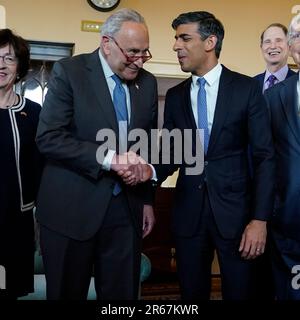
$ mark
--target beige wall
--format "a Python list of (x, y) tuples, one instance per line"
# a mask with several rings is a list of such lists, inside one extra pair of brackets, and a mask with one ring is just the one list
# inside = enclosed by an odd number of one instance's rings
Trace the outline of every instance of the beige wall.
[[(291, 9), (298, 2), (290, 0), (250, 0), (186, 0), (182, 1), (168, 0), (121, 0), (120, 7), (130, 7), (139, 11), (145, 18), (149, 26), (151, 39), (150, 46), (154, 62), (159, 62), (158, 69), (165, 68), (165, 74), (178, 73), (176, 57), (171, 49), (173, 44), (174, 33), (170, 26), (172, 19), (182, 12), (201, 10), (211, 11), (223, 22), (225, 29), (225, 39), (220, 61), (235, 70), (252, 75), (264, 69), (264, 63), (261, 57), (259, 47), (259, 36), (264, 27), (270, 23), (277, 22), (288, 24), (292, 16)], [(89, 52), (98, 46), (100, 36), (96, 33), (81, 32), (81, 20), (98, 20), (102, 21), (110, 14), (98, 12), (90, 7), (85, 0), (0, 0), (0, 4), (6, 8), (6, 26), (13, 29), (26, 39), (75, 43), (75, 53)], [(160, 73), (153, 63), (148, 65), (156, 73)]]

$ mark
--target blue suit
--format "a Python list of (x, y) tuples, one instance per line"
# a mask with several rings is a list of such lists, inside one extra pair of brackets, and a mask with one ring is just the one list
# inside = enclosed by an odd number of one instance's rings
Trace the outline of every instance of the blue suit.
[(273, 134), (276, 153), (276, 197), (274, 211), (274, 215), (271, 221), (272, 231), (272, 237), (274, 241), (273, 263), (276, 288), (276, 295), (278, 299), (300, 299), (300, 291), (292, 288), (291, 283), (293, 276), (291, 270), (294, 265), (300, 264), (300, 156), (300, 119), (298, 110), (297, 87), (298, 76), (296, 75), (282, 82), (266, 91), (265, 95), (268, 106), (270, 110), (272, 130)]

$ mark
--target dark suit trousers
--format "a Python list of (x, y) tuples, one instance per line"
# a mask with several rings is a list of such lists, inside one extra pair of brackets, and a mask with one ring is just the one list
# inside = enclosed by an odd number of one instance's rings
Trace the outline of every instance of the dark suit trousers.
[(43, 255), (47, 285), (47, 300), (86, 300), (91, 277), (93, 273), (95, 277), (95, 287), (98, 300), (114, 300), (119, 299), (124, 300), (137, 299), (138, 295), (141, 251), (141, 239), (139, 239), (131, 221), (127, 200), (122, 191), (117, 197), (113, 196), (109, 207), (100, 230), (92, 238), (85, 241), (79, 241), (72, 239), (41, 226), (41, 247)]
[[(196, 234), (191, 237), (175, 237), (178, 273), (182, 299), (187, 300), (193, 299), (198, 300), (209, 300), (211, 287), (211, 265), (213, 260), (215, 248), (217, 253), (220, 267), (222, 286), (222, 295), (224, 300), (243, 300), (251, 298), (252, 261), (247, 261), (242, 259), (238, 250), (241, 236), (236, 239), (226, 239), (222, 238), (217, 228), (214, 218), (206, 188), (205, 187), (202, 204), (194, 204), (199, 206), (199, 215), (201, 215), (200, 223)], [(189, 214), (183, 212), (181, 214)]]

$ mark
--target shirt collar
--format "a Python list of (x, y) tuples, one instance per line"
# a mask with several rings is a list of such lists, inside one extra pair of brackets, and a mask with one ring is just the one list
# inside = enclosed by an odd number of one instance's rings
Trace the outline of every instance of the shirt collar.
[(272, 73), (268, 70), (266, 70), (265, 74), (264, 83), (268, 80), (269, 76), (273, 74), (276, 78), (278, 81), (279, 82), (284, 81), (286, 77), (288, 72), (288, 66), (286, 65), (274, 73)]
[(99, 56), (102, 66), (104, 74), (106, 79), (110, 78), (114, 73), (111, 69), (106, 60), (103, 56), (100, 49), (99, 50)]
[[(203, 77), (206, 81), (209, 86), (211, 86), (215, 83), (214, 82), (218, 81), (221, 75), (222, 70), (222, 66), (219, 62), (218, 64), (203, 76)], [(193, 85), (197, 85), (197, 81), (199, 77), (200, 76), (192, 75), (192, 79)]]

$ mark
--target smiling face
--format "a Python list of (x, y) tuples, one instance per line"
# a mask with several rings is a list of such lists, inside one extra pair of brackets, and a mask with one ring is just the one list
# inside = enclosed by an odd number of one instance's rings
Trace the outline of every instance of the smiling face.
[(198, 31), (198, 24), (196, 23), (180, 24), (176, 29), (175, 42), (173, 49), (176, 52), (182, 71), (186, 72), (190, 72), (195, 75), (202, 76), (207, 73), (211, 68), (217, 64), (217, 59), (215, 53), (215, 48), (217, 39), (216, 36), (210, 36), (206, 39), (202, 40), (200, 35)]
[(274, 72), (278, 70), (284, 66), (287, 62), (289, 52), (287, 40), (287, 37), (283, 31), (280, 27), (272, 26), (265, 31), (263, 36), (263, 40), (261, 46), (262, 54), (269, 70), (270, 71)]
[(4, 89), (7, 90), (12, 88), (14, 84), (15, 80), (17, 76), (17, 62), (12, 64), (7, 65), (4, 61), (3, 57), (8, 56), (10, 56), (15, 57), (15, 53), (12, 47), (8, 45), (4, 45), (6, 46), (0, 48), (0, 57), (1, 55), (0, 62), (0, 90)]
[[(138, 72), (143, 66), (143, 60), (144, 59), (140, 58), (133, 62), (129, 62), (124, 54), (130, 55), (134, 54), (140, 56), (146, 55), (148, 51), (149, 47), (149, 39), (147, 27), (143, 24), (129, 21), (123, 23), (121, 28), (114, 36), (115, 41), (109, 37), (103, 36), (101, 44), (102, 46), (102, 50), (111, 69), (115, 73), (125, 80), (131, 80), (135, 79), (138, 74)], [(124, 52), (123, 54), (122, 49)]]

